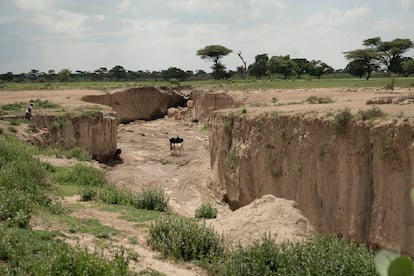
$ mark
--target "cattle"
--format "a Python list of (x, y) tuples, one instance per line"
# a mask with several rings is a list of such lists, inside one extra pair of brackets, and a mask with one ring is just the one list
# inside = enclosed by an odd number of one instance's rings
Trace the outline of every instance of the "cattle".
[(173, 137), (169, 139), (170, 145), (170, 150), (172, 155), (178, 155), (178, 154), (183, 152), (184, 150), (183, 145), (184, 139), (178, 136), (177, 137)]

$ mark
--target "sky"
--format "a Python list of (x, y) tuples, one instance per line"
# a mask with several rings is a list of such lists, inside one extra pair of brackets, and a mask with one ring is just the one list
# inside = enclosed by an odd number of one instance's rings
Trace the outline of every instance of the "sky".
[[(93, 71), (101, 67), (112, 68), (118, 64), (131, 71), (144, 70), (157, 71), (175, 67), (185, 70), (204, 70), (211, 73), (211, 62), (202, 59), (196, 55), (197, 50), (209, 45), (222, 45), (234, 51), (222, 59), (222, 63), (232, 71), (243, 64), (236, 53), (240, 53), (249, 65), (253, 63), (255, 56), (260, 54), (277, 55), (288, 55), (292, 58), (305, 58), (309, 60), (321, 60), (336, 69), (344, 68), (347, 63), (342, 52), (362, 48), (362, 40), (378, 36), (387, 41), (397, 38), (408, 38), (414, 41), (414, 0), (236, 0), (0, 0), (0, 73), (24, 73), (34, 69), (44, 72), (51, 70), (59, 71), (65, 68), (72, 70)], [(414, 51), (410, 51), (406, 55), (413, 57)]]

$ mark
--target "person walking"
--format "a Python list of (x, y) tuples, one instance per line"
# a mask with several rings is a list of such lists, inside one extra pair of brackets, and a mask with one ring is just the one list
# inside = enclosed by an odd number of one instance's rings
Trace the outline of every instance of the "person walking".
[(33, 105), (32, 103), (30, 104), (26, 107), (25, 115), (25, 119), (30, 120), (32, 115)]

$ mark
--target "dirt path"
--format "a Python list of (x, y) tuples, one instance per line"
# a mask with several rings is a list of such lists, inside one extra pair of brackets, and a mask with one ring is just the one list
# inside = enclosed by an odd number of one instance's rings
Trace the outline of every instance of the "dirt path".
[[(161, 119), (147, 122), (141, 121), (119, 126), (118, 147), (122, 149), (123, 163), (107, 169), (107, 178), (118, 187), (125, 187), (132, 190), (139, 191), (144, 187), (152, 186), (165, 188), (170, 200), (173, 211), (184, 216), (194, 216), (194, 210), (204, 202), (209, 202), (217, 207), (222, 214), (228, 212), (227, 207), (218, 204), (208, 189), (208, 185), (210, 178), (210, 158), (208, 148), (208, 131), (204, 130), (200, 124), (194, 123), (185, 123), (171, 119)], [(169, 146), (169, 138), (178, 136), (184, 137), (184, 153), (177, 155), (172, 155)]]

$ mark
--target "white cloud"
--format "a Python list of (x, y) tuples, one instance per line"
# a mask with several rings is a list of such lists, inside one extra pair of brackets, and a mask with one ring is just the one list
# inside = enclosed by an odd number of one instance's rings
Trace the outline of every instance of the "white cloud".
[(73, 36), (77, 36), (82, 34), (93, 30), (94, 28), (88, 27), (89, 23), (95, 21), (103, 21), (106, 17), (103, 15), (84, 15), (62, 10), (57, 11), (51, 11), (47, 13), (40, 13), (35, 16), (35, 22), (42, 25), (50, 31), (56, 33)]
[(378, 20), (373, 24), (373, 28), (376, 32), (381, 33), (385, 33), (394, 34), (394, 33), (399, 31), (404, 30), (404, 27), (400, 20), (401, 19), (394, 19), (384, 18), (379, 20)]
[(328, 27), (326, 28), (345, 26), (355, 24), (356, 21), (370, 13), (370, 9), (366, 5), (353, 9), (343, 11), (338, 9), (330, 9), (329, 11), (315, 14), (311, 15), (305, 22), (305, 26), (310, 27)]
[(46, 10), (51, 7), (52, 3), (53, 5), (54, 0), (16, 0), (16, 4), (20, 9), (34, 11), (42, 11)]
[(401, 0), (401, 4), (402, 8), (407, 10), (414, 11), (414, 0)]

